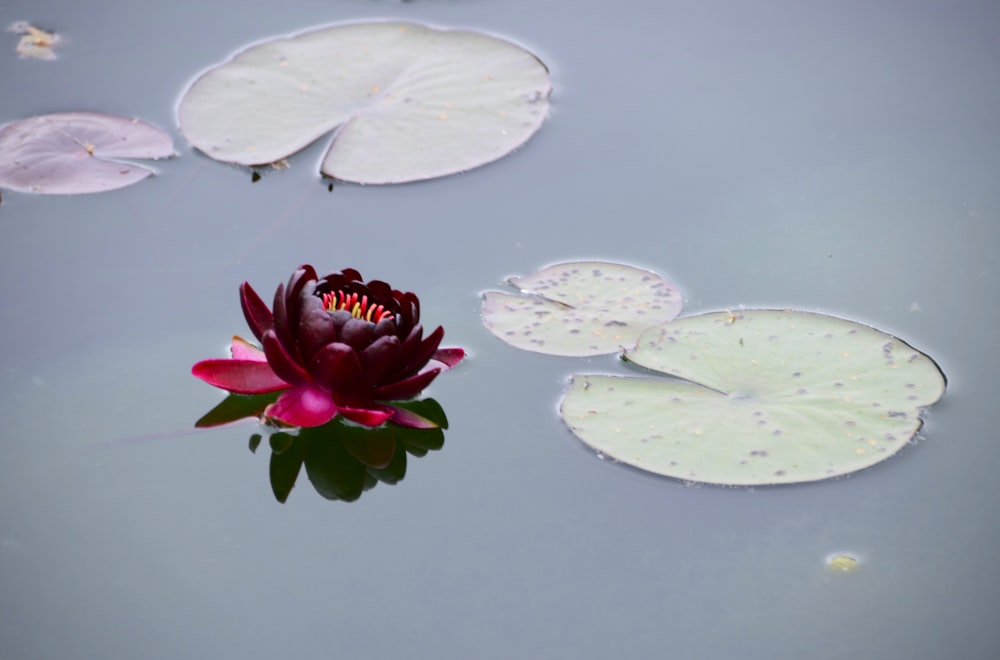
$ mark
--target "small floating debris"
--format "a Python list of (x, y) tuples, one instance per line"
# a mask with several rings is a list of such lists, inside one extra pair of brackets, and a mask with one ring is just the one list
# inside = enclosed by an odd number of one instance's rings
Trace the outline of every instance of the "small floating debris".
[(21, 37), (16, 47), (16, 52), (21, 59), (30, 59), (53, 60), (58, 58), (54, 48), (63, 41), (60, 35), (54, 32), (50, 32), (34, 26), (24, 21), (19, 21), (10, 26), (9, 31)]

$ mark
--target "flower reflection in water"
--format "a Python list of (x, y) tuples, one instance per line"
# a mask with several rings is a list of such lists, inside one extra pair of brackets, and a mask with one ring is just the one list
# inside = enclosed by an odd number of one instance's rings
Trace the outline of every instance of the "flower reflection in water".
[[(331, 500), (353, 501), (380, 482), (392, 485), (402, 480), (406, 474), (408, 455), (421, 458), (429, 451), (442, 449), (447, 421), (444, 411), (434, 398), (397, 403), (408, 411), (433, 423), (434, 427), (416, 428), (388, 424), (375, 428), (365, 427), (338, 417), (322, 426), (295, 428), (267, 426), (267, 433), (254, 433), (250, 438), (250, 450), (256, 452), (265, 439), (272, 452), (269, 469), (272, 491), (280, 503), (286, 501), (304, 465), (309, 481), (320, 495)], [(231, 395), (196, 423), (197, 427), (211, 427), (258, 413), (276, 400), (277, 394), (252, 396)]]

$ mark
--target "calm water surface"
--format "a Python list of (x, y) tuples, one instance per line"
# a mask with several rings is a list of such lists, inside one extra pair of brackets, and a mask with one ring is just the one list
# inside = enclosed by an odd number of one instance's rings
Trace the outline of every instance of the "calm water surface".
[[(354, 657), (475, 658), (993, 658), (1000, 654), (998, 528), (997, 290), (1000, 286), (1000, 77), (1000, 9), (991, 2), (595, 2), (538, 3), (527, 0), (287, 1), (263, 10), (243, 2), (97, 3), (9, 0), (0, 9), (0, 24), (29, 19), (68, 38), (57, 62), (17, 61), (12, 34), (2, 40), (0, 122), (53, 111), (94, 110), (139, 116), (173, 132), (180, 158), (157, 165), (161, 175), (118, 193), (62, 198), (5, 193), (0, 208), (0, 306), (3, 310), (0, 493), (0, 658)], [(745, 305), (788, 306), (845, 315), (897, 334), (938, 359), (951, 384), (915, 444), (875, 469), (828, 483), (757, 490), (692, 487), (601, 461), (569, 434), (555, 410), (571, 372), (620, 370), (613, 357), (576, 360), (523, 354), (490, 337), (478, 320), (479, 294), (507, 276), (565, 259), (617, 259), (658, 270), (681, 284), (689, 313)], [(515, 155), (461, 176), (393, 188), (341, 185), (330, 195), (315, 175), (322, 146), (294, 158), (290, 169), (251, 185), (248, 172), (194, 154), (175, 129), (176, 99), (196, 73), (253, 40), (338, 20), (395, 17), (488, 30), (522, 43), (550, 64), (555, 87), (552, 117), (533, 140)], [(276, 503), (268, 483), (268, 451), (246, 448), (253, 424), (195, 433), (190, 427), (220, 396), (188, 374), (194, 361), (222, 353), (232, 333), (246, 333), (236, 289), (244, 279), (266, 293), (304, 261), (324, 270), (350, 266), (421, 294), (426, 323), (445, 325), (448, 344), (466, 346), (472, 357), (429, 389), (452, 421), (443, 450), (411, 462), (403, 483), (376, 487), (352, 505), (324, 500), (302, 476), (286, 505)], [(853, 552), (863, 561), (854, 575), (832, 575), (823, 564), (835, 552)]]

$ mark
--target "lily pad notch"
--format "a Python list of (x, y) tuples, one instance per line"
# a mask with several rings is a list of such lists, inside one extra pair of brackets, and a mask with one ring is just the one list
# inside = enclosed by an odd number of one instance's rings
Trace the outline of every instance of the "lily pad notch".
[(279, 162), (333, 131), (333, 140), (322, 161), (321, 174), (333, 179), (366, 184), (402, 183), (438, 177), (465, 171), (499, 159), (524, 144), (540, 127), (548, 114), (551, 85), (546, 66), (533, 54), (503, 39), (467, 30), (447, 30), (408, 22), (366, 22), (335, 25), (272, 39), (251, 46), (197, 77), (185, 93), (177, 110), (180, 129), (192, 145), (214, 159), (250, 167)]
[(670, 378), (575, 375), (559, 409), (565, 422), (580, 440), (605, 455), (638, 468), (687, 481), (724, 485), (763, 485), (808, 482), (844, 475), (873, 465), (895, 454), (915, 436), (922, 424), (922, 412), (943, 397), (947, 381), (935, 361), (903, 341), (866, 325), (821, 314), (786, 310), (745, 310), (694, 315), (650, 328), (640, 337), (637, 347), (624, 353), (625, 360)]

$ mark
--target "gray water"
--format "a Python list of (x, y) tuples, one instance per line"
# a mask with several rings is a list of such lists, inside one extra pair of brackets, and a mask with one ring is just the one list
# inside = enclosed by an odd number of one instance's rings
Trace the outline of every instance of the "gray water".
[[(67, 36), (57, 62), (17, 61), (12, 34), (2, 38), (0, 122), (53, 111), (93, 110), (138, 116), (172, 131), (181, 157), (156, 165), (161, 175), (119, 192), (66, 198), (4, 193), (0, 213), (0, 305), (3, 311), (0, 490), (0, 658), (365, 657), (448, 658), (992, 658), (1000, 656), (998, 530), (997, 290), (1000, 286), (1000, 8), (995, 2), (565, 2), (458, 0), (281, 2), (264, 9), (245, 2), (69, 2), (6, 0), (0, 23), (27, 20)], [(938, 360), (950, 385), (914, 444), (879, 466), (842, 480), (779, 488), (692, 487), (598, 459), (566, 430), (555, 410), (570, 373), (620, 370), (614, 358), (565, 359), (521, 353), (488, 335), (478, 318), (480, 292), (557, 260), (611, 259), (657, 270), (681, 285), (688, 313), (747, 305), (793, 307), (845, 316), (896, 334)], [(522, 43), (552, 68), (553, 115), (534, 139), (512, 156), (460, 176), (398, 187), (339, 185), (329, 194), (316, 176), (320, 145), (253, 185), (248, 173), (193, 153), (175, 128), (176, 100), (195, 74), (257, 39), (340, 20), (384, 17), (482, 29)], [(285, 506), (275, 501), (268, 480), (268, 449), (247, 450), (253, 424), (196, 432), (190, 427), (221, 395), (189, 375), (194, 361), (222, 354), (232, 333), (246, 334), (236, 288), (247, 279), (266, 297), (301, 262), (329, 270), (350, 266), (420, 294), (426, 324), (446, 326), (446, 344), (465, 346), (472, 356), (429, 388), (451, 419), (443, 449), (411, 463), (397, 486), (379, 485), (353, 504), (326, 501), (302, 475)], [(852, 574), (831, 574), (825, 560), (840, 551), (862, 559)]]

